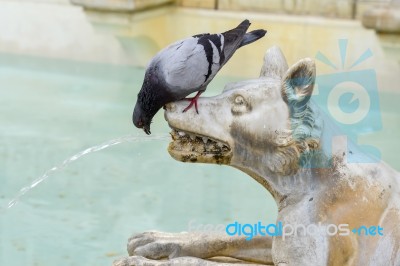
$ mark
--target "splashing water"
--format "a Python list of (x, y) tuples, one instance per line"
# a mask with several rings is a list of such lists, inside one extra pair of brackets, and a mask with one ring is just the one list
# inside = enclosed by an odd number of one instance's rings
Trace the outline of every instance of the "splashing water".
[(53, 173), (61, 170), (68, 166), (72, 162), (90, 153), (96, 152), (110, 147), (116, 145), (127, 142), (143, 141), (164, 140), (170, 139), (168, 135), (152, 136), (136, 136), (128, 135), (111, 140), (92, 147), (86, 149), (76, 154), (65, 160), (60, 164), (48, 170), (41, 176), (33, 181), (29, 186), (23, 187), (15, 197), (8, 204), (7, 209), (9, 209), (16, 205), (19, 201), (21, 197), (44, 181)]

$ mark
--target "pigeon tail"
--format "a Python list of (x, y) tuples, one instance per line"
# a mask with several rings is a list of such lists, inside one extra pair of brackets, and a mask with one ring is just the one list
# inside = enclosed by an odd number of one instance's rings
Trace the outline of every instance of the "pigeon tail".
[(224, 37), (224, 50), (225, 58), (224, 63), (226, 63), (240, 46), (248, 28), (250, 27), (250, 21), (246, 19), (242, 22), (235, 28), (230, 30), (223, 33), (222, 34)]
[(258, 29), (245, 34), (243, 39), (239, 47), (241, 47), (249, 44), (254, 42), (263, 37), (264, 37), (267, 32), (267, 31), (262, 29)]
[(249, 28), (251, 24), (249, 20), (247, 19), (243, 21), (236, 27), (221, 34), (223, 34), (224, 35), (228, 42), (237, 39), (238, 36), (243, 36), (246, 32), (248, 28)]

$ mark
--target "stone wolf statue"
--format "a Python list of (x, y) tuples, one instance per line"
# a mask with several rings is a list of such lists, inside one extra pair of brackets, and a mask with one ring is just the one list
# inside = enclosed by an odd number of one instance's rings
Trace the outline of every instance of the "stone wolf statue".
[(266, 52), (260, 78), (228, 84), (222, 93), (214, 97), (199, 99), (200, 114), (181, 111), (188, 105), (185, 100), (166, 105), (165, 117), (172, 129), (172, 140), (168, 149), (171, 156), (179, 161), (224, 164), (234, 167), (248, 174), (272, 194), (278, 206), (278, 220), (285, 224), (318, 225), (324, 229), (331, 225), (348, 224), (348, 229), (380, 225), (383, 235), (350, 234), (346, 235), (329, 235), (325, 233), (294, 235), (288, 236), (284, 239), (280, 236), (257, 236), (247, 242), (244, 236), (234, 236), (199, 233), (175, 233), (147, 232), (131, 237), (128, 243), (128, 252), (130, 256), (114, 262), (114, 266), (141, 265), (289, 265), (297, 266), (348, 265), (376, 266), (400, 265), (400, 174), (384, 163), (348, 163), (348, 159), (366, 156), (354, 147), (349, 148), (345, 140), (339, 138), (331, 139), (325, 137), (332, 129), (331, 123), (323, 115), (311, 99), (315, 78), (315, 63), (310, 59), (303, 59), (289, 68), (283, 55), (279, 48), (273, 47)]

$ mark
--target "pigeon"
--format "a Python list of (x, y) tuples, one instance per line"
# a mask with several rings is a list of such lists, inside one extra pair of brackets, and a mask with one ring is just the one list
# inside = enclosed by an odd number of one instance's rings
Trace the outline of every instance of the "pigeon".
[(132, 121), (137, 128), (142, 128), (147, 135), (151, 134), (150, 130), (150, 126), (153, 116), (165, 105), (171, 102), (183, 99), (192, 93), (197, 92), (196, 96), (192, 98), (185, 98), (191, 102), (182, 112), (186, 112), (194, 105), (196, 111), (198, 114), (197, 100), (204, 91), (220, 69), (225, 65), (235, 52), (235, 51), (241, 47), (254, 42), (261, 38), (266, 34), (266, 30), (260, 29), (246, 33), (251, 23), (246, 19), (235, 28), (219, 34), (212, 34), (208, 33), (200, 34), (178, 41), (168, 46), (156, 54), (151, 60), (146, 70), (142, 87), (138, 94), (132, 117)]

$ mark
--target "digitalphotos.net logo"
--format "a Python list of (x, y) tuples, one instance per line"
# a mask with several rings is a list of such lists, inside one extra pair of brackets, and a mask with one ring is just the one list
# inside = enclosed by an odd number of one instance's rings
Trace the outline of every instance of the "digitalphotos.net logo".
[(379, 225), (374, 225), (370, 226), (362, 225), (358, 227), (350, 228), (349, 224), (321, 224), (323, 223), (305, 225), (301, 224), (283, 224), (280, 220), (276, 223), (265, 224), (259, 220), (257, 223), (240, 223), (236, 221), (227, 225), (221, 224), (214, 225), (212, 224), (205, 224), (199, 223), (194, 220), (190, 220), (188, 226), (188, 232), (202, 232), (210, 234), (214, 233), (219, 234), (223, 233), (229, 236), (245, 236), (248, 241), (252, 239), (256, 236), (260, 236), (281, 237), (283, 241), (290, 237), (294, 237), (315, 236), (319, 235), (332, 236), (338, 235), (343, 236), (348, 236), (352, 234), (375, 237), (384, 235), (384, 229)]
[(357, 66), (362, 66), (363, 63), (374, 55), (370, 49), (361, 52), (357, 51), (360, 54), (354, 62), (347, 62), (348, 46), (348, 39), (340, 39), (338, 42), (340, 57), (340, 63), (334, 63), (326, 56), (322, 52), (318, 52), (315, 57), (319, 61), (330, 67), (333, 70), (331, 74), (319, 75), (316, 78), (315, 85), (318, 90), (317, 94), (313, 95), (313, 99), (324, 112), (335, 124), (339, 129), (340, 134), (333, 131), (329, 133), (328, 139), (332, 140), (338, 134), (346, 136), (348, 145), (347, 150), (347, 154), (352, 154), (351, 149), (355, 148), (370, 156), (347, 156), (348, 163), (369, 163), (378, 162), (381, 158), (380, 151), (375, 147), (368, 145), (362, 145), (358, 144), (358, 136), (365, 133), (380, 131), (382, 127), (376, 71), (372, 69), (353, 70)]

